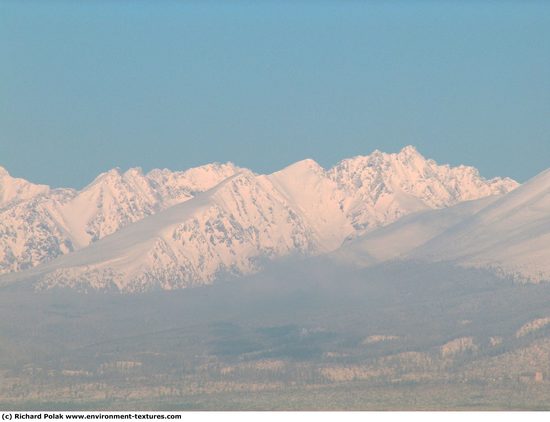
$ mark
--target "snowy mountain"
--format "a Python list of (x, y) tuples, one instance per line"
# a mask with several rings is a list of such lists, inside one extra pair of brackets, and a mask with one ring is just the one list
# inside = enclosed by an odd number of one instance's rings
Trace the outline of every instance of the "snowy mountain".
[(512, 277), (518, 280), (535, 282), (550, 281), (550, 170), (547, 170), (527, 182), (517, 189), (485, 207), (471, 217), (450, 228), (414, 252), (414, 257), (432, 261), (451, 261), (465, 266), (490, 268), (504, 275)]
[(411, 259), (432, 262), (446, 261), (456, 265), (490, 269), (501, 275), (514, 278), (519, 281), (537, 282), (550, 280), (550, 170), (547, 170), (506, 195), (496, 196), (465, 202), (450, 208), (419, 212), (405, 217), (394, 223), (359, 237), (348, 243), (333, 255), (338, 260), (365, 266), (396, 259)]
[(41, 275), (41, 287), (64, 286), (105, 289), (114, 288), (125, 291), (140, 291), (154, 288), (171, 289), (210, 281), (220, 274), (242, 274), (259, 270), (259, 258), (268, 258), (323, 249), (300, 215), (294, 212), (287, 200), (272, 185), (266, 177), (257, 177), (247, 170), (227, 179), (216, 187), (189, 200), (129, 226), (95, 243), (89, 247), (62, 257), (31, 272), (34, 275)]
[(25, 191), (37, 191), (31, 198), (18, 200), (14, 199), (0, 210), (0, 273), (12, 272), (32, 267), (64, 254), (84, 247), (128, 225), (169, 207), (192, 198), (196, 193), (209, 189), (238, 171), (237, 166), (229, 164), (212, 164), (182, 172), (171, 172), (167, 170), (155, 170), (144, 176), (140, 169), (131, 169), (122, 174), (119, 169), (114, 169), (100, 175), (90, 184), (80, 191), (69, 189), (52, 189), (46, 188)]
[(49, 187), (44, 185), (37, 185), (20, 178), (15, 178), (10, 175), (7, 170), (0, 166), (0, 209), (10, 205), (15, 202), (27, 200), (39, 194), (49, 192)]
[(388, 224), (412, 212), (448, 207), (460, 202), (509, 192), (519, 185), (509, 178), (498, 178), (487, 180), (481, 177), (477, 169), (465, 166), (451, 167), (447, 165), (438, 165), (434, 160), (425, 159), (413, 146), (407, 146), (398, 153), (390, 154), (374, 151), (371, 155), (354, 157), (343, 161), (327, 172), (328, 174), (346, 194), (346, 199), (343, 203), (345, 212), (359, 234)]
[(488, 205), (498, 200), (499, 196), (495, 195), (477, 200), (463, 202), (457, 205), (447, 208), (417, 212), (406, 216), (393, 223), (360, 236), (346, 243), (331, 256), (339, 261), (362, 266), (368, 266), (396, 259), (406, 259), (420, 247), (452, 227), (460, 223)]
[(325, 252), (331, 251), (339, 247), (346, 238), (355, 234), (354, 229), (346, 215), (342, 205), (346, 198), (345, 194), (334, 181), (330, 179), (324, 169), (313, 160), (303, 160), (267, 177), (274, 186), (287, 200), (298, 214), (302, 216), (316, 236), (318, 244), (322, 245)]
[(38, 274), (43, 287), (59, 285), (139, 291), (155, 288), (169, 289), (210, 282), (221, 274), (244, 274), (260, 270), (262, 261), (292, 255), (315, 255), (337, 250), (344, 241), (385, 226), (411, 213), (447, 207), (468, 200), (506, 193), (516, 188), (517, 183), (507, 178), (484, 180), (474, 168), (441, 166), (423, 157), (411, 146), (398, 153), (388, 154), (379, 152), (342, 161), (331, 169), (325, 170), (312, 160), (303, 160), (271, 175), (258, 175), (230, 164), (213, 164), (181, 172), (154, 170), (145, 175), (138, 168), (122, 173), (117, 169), (102, 174), (80, 192), (69, 189), (46, 190), (29, 199), (18, 201), (0, 210), (0, 271), (5, 273), (17, 271), (52, 261), (11, 280)]

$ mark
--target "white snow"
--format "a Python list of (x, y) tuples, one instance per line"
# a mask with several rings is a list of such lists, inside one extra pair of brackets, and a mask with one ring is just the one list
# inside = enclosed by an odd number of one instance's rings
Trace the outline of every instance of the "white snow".
[(550, 170), (547, 170), (478, 212), (472, 217), (439, 236), (415, 253), (417, 257), (433, 260), (449, 260), (468, 266), (492, 268), (503, 274), (517, 278), (536, 282), (550, 279)]
[(463, 166), (455, 167), (439, 165), (432, 160), (426, 159), (411, 145), (394, 154), (388, 154), (377, 151), (368, 156), (359, 156), (344, 160), (328, 171), (328, 175), (348, 194), (344, 204), (344, 209), (359, 234), (388, 224), (410, 213), (430, 209), (449, 207), (460, 202), (508, 192), (518, 186), (517, 182), (507, 178), (498, 178), (490, 180), (483, 179), (475, 168)]
[(369, 265), (394, 259), (416, 259), (432, 262), (445, 261), (464, 266), (490, 269), (501, 275), (525, 282), (550, 281), (550, 170), (547, 170), (509, 193), (461, 203), (449, 208), (421, 212), (407, 216), (392, 224), (366, 234), (346, 244), (333, 255), (338, 259), (361, 265)]
[(39, 185), (31, 183), (23, 179), (12, 177), (5, 168), (0, 166), (0, 210), (10, 204), (16, 202), (30, 199), (40, 194), (46, 193), (49, 191), (49, 187), (45, 185)]
[(498, 196), (492, 196), (473, 201), (466, 201), (450, 208), (424, 211), (405, 216), (396, 222), (363, 235), (345, 244), (334, 254), (335, 258), (342, 261), (359, 265), (369, 265), (394, 259), (405, 258), (419, 247), (477, 212), (498, 199)]
[(353, 227), (346, 217), (341, 205), (345, 198), (344, 193), (340, 190), (335, 182), (328, 178), (324, 169), (312, 160), (303, 160), (267, 177), (279, 191), (283, 194), (290, 204), (308, 223), (315, 233), (319, 242), (327, 253), (339, 247), (345, 238), (355, 233)]
[[(291, 254), (314, 255), (335, 251), (347, 240), (367, 234), (341, 249), (349, 257), (375, 262), (405, 255), (492, 200), (468, 202), (446, 213), (443, 209), (462, 202), (506, 193), (516, 188), (517, 183), (509, 179), (484, 180), (472, 167), (440, 166), (422, 156), (411, 146), (395, 154), (374, 153), (345, 160), (327, 171), (312, 160), (303, 160), (270, 175), (258, 175), (230, 164), (211, 164), (181, 172), (157, 169), (145, 174), (137, 167), (124, 172), (114, 169), (102, 174), (82, 190), (41, 188), (40, 193), (26, 194), (24, 189), (0, 210), (0, 273), (16, 272), (38, 266), (35, 270), (4, 277), (13, 280), (38, 275), (44, 288), (60, 285), (83, 288), (115, 288), (126, 291), (139, 291), (155, 288), (169, 289), (210, 282), (222, 274), (239, 275), (261, 270), (263, 260), (280, 258)], [(400, 221), (401, 225), (375, 230), (411, 214), (415, 214)]]
[[(69, 189), (44, 190), (42, 194), (32, 196), (24, 200), (13, 200), (0, 211), (0, 273), (16, 271), (46, 262), (58, 256), (86, 246), (133, 223), (171, 206), (188, 200), (196, 194), (210, 188), (240, 170), (232, 164), (219, 164), (215, 163), (183, 172), (172, 172), (168, 170), (155, 170), (144, 176), (141, 169), (135, 168), (123, 173), (118, 169), (113, 169), (100, 175), (90, 184), (80, 191)], [(200, 175), (204, 175), (204, 180), (197, 182)]]

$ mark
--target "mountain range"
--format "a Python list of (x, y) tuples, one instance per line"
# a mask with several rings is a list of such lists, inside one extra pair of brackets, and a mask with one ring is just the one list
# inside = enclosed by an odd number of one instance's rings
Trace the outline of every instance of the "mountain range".
[(146, 174), (136, 168), (122, 173), (118, 168), (102, 174), (82, 190), (56, 189), (13, 178), (4, 170), (0, 170), (0, 271), (3, 283), (32, 279), (40, 289), (61, 286), (82, 289), (111, 289), (128, 292), (179, 288), (210, 283), (224, 276), (237, 276), (261, 271), (265, 262), (291, 256), (306, 257), (320, 255), (353, 265), (371, 265), (394, 259), (448, 261), (458, 265), (489, 268), (518, 280), (539, 281), (549, 278), (547, 239), (550, 231), (549, 205), (550, 173), (544, 173), (521, 186), (509, 178), (484, 179), (473, 167), (441, 165), (424, 157), (412, 145), (392, 154), (375, 151), (369, 155), (346, 159), (327, 170), (312, 160), (302, 160), (270, 175), (261, 175), (232, 164), (210, 164), (180, 172), (154, 170)]

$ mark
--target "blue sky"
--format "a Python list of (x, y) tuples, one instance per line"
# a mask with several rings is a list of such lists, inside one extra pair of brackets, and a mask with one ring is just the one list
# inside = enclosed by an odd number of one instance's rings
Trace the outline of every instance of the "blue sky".
[(123, 169), (130, 167), (183, 169), (213, 161), (231, 161), (259, 172), (271, 172), (302, 158), (313, 158), (327, 168), (343, 158), (378, 149), (391, 152), (412, 143), (425, 155), (443, 163), (475, 165), (484, 176), (508, 175), (523, 181), (550, 166), (550, 2), (546, 1), (235, 1), (0, 1), (0, 164), (17, 176), (56, 186), (83, 186), (100, 172), (119, 165)]

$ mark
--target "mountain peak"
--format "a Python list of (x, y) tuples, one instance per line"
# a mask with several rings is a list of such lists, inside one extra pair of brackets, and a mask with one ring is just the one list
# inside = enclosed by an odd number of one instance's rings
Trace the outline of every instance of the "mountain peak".
[(84, 188), (84, 190), (86, 190), (90, 187), (99, 183), (103, 183), (103, 182), (115, 179), (119, 179), (122, 177), (122, 173), (120, 168), (119, 167), (115, 167), (115, 168), (109, 170), (105, 172), (99, 174), (89, 185)]
[(122, 175), (122, 171), (121, 171), (120, 167), (115, 167), (104, 173), (104, 175), (111, 176), (118, 176)]
[(408, 145), (404, 147), (403, 147), (399, 153), (396, 155), (403, 156), (418, 156), (424, 158), (418, 151), (416, 147), (412, 145)]
[(128, 177), (143, 176), (143, 171), (141, 167), (131, 167), (133, 168), (129, 168), (126, 172), (125, 171), (123, 177)]
[(49, 186), (43, 185), (35, 184), (23, 179), (12, 177), (5, 168), (0, 166), (0, 207), (4, 207), (8, 204), (13, 204), (30, 199), (42, 193), (49, 191)]
[(279, 172), (288, 172), (295, 173), (293, 172), (313, 171), (316, 173), (324, 173), (324, 168), (318, 164), (315, 160), (307, 158), (296, 162), (286, 167)]

